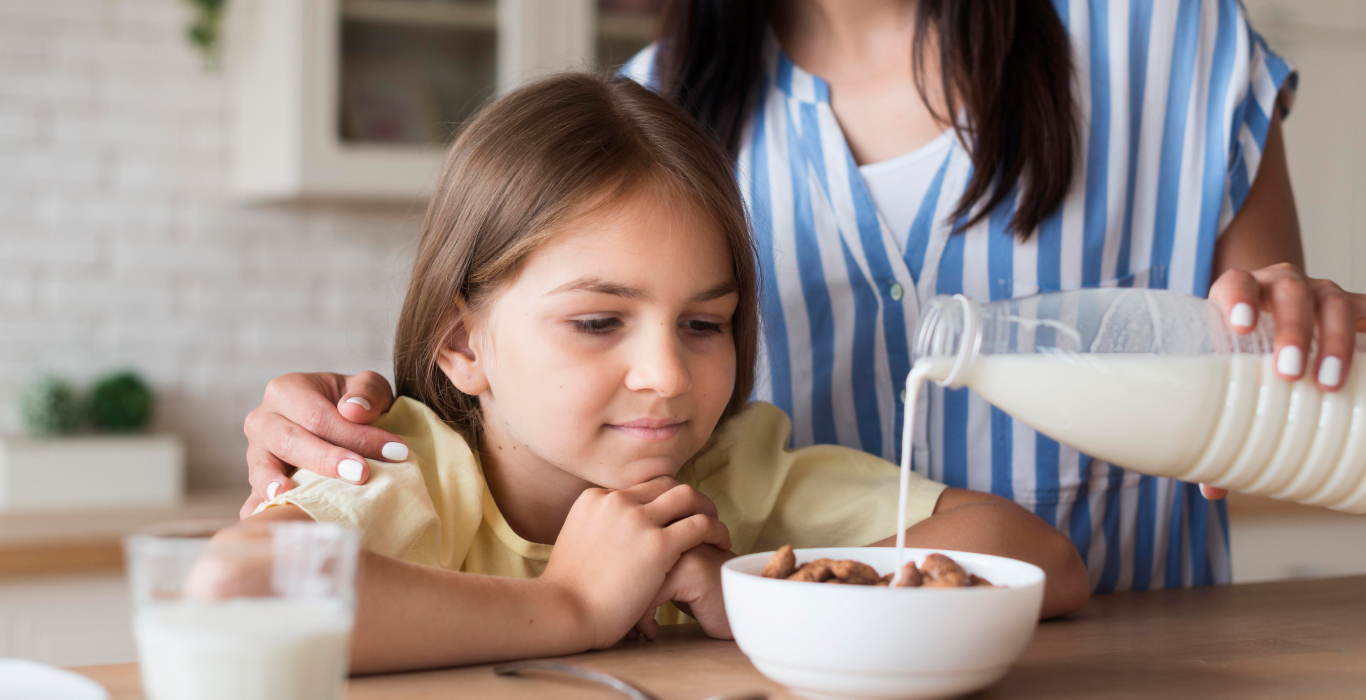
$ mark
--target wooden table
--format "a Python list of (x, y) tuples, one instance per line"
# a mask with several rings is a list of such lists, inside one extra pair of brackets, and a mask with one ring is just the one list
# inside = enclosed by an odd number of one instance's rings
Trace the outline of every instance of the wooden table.
[[(1099, 596), (1074, 616), (1042, 624), (1024, 657), (999, 684), (973, 698), (1285, 698), (1289, 697), (1356, 698), (1366, 697), (1366, 577), (1343, 578)], [(795, 697), (763, 678), (732, 643), (707, 639), (695, 625), (666, 628), (655, 643), (625, 643), (613, 649), (566, 658), (570, 662), (626, 677), (666, 699), (699, 700), (720, 693), (758, 688), (772, 688), (774, 699)], [(357, 678), (349, 684), (348, 700), (444, 700), (458, 698), (621, 698), (595, 685), (549, 677), (495, 678), (487, 665), (438, 671)], [(108, 687), (114, 700), (141, 700), (135, 664), (76, 668)]]

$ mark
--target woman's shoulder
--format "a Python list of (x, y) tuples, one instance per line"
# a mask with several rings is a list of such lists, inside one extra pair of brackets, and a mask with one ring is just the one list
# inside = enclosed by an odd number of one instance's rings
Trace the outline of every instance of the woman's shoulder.
[(619, 76), (628, 78), (652, 90), (658, 91), (658, 74), (655, 67), (655, 61), (657, 54), (657, 43), (652, 43), (638, 52), (618, 69)]

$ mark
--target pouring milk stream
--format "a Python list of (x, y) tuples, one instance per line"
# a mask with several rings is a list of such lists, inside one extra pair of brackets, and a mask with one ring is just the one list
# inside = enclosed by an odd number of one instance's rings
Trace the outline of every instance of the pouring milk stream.
[(1366, 513), (1366, 334), (1359, 334), (1350, 373), (1337, 392), (1321, 392), (1309, 371), (1297, 382), (1287, 382), (1275, 373), (1271, 317), (1263, 316), (1254, 332), (1242, 336), (1227, 325), (1218, 306), (1206, 300), (1163, 290), (1104, 288), (1051, 293), (981, 305), (960, 295), (935, 297), (927, 304), (916, 332), (914, 365), (907, 378), (901, 461), (901, 507), (897, 533), (898, 563), (904, 542), (904, 509), (910, 472), (916, 400), (924, 379), (952, 388), (967, 387), (1037, 431), (1093, 457), (1138, 472), (1360, 514)]

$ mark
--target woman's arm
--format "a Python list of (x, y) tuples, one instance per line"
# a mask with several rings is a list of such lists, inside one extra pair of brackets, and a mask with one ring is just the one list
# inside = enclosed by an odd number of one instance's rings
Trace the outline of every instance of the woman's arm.
[[(1045, 571), (1047, 579), (1041, 617), (1048, 618), (1070, 613), (1082, 607), (1089, 598), (1089, 581), (1086, 569), (1076, 548), (1063, 534), (1014, 502), (994, 495), (948, 487), (942, 494), (932, 516), (906, 530), (907, 546), (949, 549), (1003, 556), (1035, 564)], [(874, 543), (870, 546), (895, 546), (895, 536)]]
[[(1254, 330), (1259, 313), (1270, 313), (1274, 320), (1278, 373), (1292, 381), (1311, 371), (1322, 389), (1333, 392), (1343, 385), (1353, 360), (1356, 332), (1366, 332), (1366, 295), (1347, 293), (1331, 280), (1309, 278), (1303, 271), (1304, 257), (1295, 202), (1289, 176), (1278, 105), (1272, 118), (1259, 169), (1243, 206), (1216, 243), (1209, 298), (1219, 303), (1231, 324), (1243, 334)], [(1316, 336), (1319, 358), (1310, 366), (1310, 343)], [(1206, 495), (1213, 498), (1223, 497), (1225, 490), (1203, 487)]]

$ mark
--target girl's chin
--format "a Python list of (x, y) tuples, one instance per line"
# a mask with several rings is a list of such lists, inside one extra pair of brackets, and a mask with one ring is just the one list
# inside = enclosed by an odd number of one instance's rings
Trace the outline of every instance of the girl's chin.
[(619, 467), (606, 474), (596, 475), (601, 478), (590, 478), (589, 480), (603, 488), (620, 490), (633, 487), (662, 476), (674, 477), (682, 466), (682, 460), (670, 457), (650, 457), (641, 459), (618, 461)]

